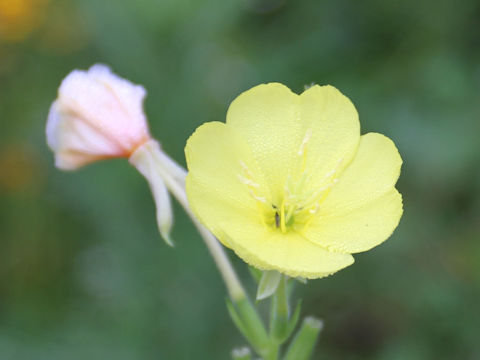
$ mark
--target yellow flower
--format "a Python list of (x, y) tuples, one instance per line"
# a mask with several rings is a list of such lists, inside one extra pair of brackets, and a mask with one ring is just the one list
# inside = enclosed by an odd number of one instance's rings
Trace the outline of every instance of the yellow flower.
[(228, 111), (226, 123), (212, 122), (200, 126), (188, 141), (185, 151), (189, 170), (186, 183), (187, 195), (193, 211), (205, 226), (211, 230), (224, 245), (232, 249), (247, 263), (264, 270), (276, 270), (294, 277), (318, 278), (329, 275), (353, 263), (352, 253), (366, 251), (386, 240), (397, 226), (402, 214), (402, 198), (394, 186), (399, 176), (402, 160), (393, 142), (382, 134), (371, 133), (361, 136), (357, 112), (350, 100), (333, 87), (315, 85), (298, 96), (282, 84), (271, 83), (257, 86), (243, 93), (232, 102)]

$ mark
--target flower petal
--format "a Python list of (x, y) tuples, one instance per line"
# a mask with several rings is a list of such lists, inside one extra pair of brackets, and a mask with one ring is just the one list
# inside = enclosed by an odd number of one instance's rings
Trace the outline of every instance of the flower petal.
[(301, 94), (301, 120), (303, 128), (302, 143), (305, 160), (304, 168), (312, 178), (311, 186), (324, 187), (330, 180), (328, 174), (337, 174), (348, 165), (355, 154), (360, 138), (360, 126), (357, 112), (351, 101), (338, 90), (330, 85), (322, 86), (314, 85)]
[(228, 242), (237, 255), (251, 265), (264, 270), (276, 270), (292, 277), (318, 278), (327, 276), (352, 264), (354, 260), (351, 255), (331, 252), (320, 246), (316, 245), (295, 232), (284, 234), (278, 231), (269, 229), (258, 222), (248, 221), (241, 217), (237, 217), (227, 222), (224, 222), (220, 228), (219, 239)]
[(58, 168), (65, 170), (73, 170), (91, 162), (121, 154), (123, 150), (113, 141), (99, 132), (88, 123), (69, 113), (63, 113), (57, 100), (51, 106), (48, 116), (46, 129), (47, 141), (48, 145), (55, 152), (55, 163)]
[(397, 226), (402, 213), (402, 197), (394, 188), (399, 175), (402, 162), (401, 158), (394, 144), (389, 138), (377, 133), (369, 133), (361, 137), (360, 144), (354, 159), (340, 176), (337, 183), (320, 206), (320, 212), (304, 232), (305, 236), (316, 243), (333, 250), (350, 253), (365, 251), (377, 245), (386, 240)]
[[(188, 140), (185, 150), (189, 172), (186, 179), (186, 187), (189, 203), (196, 216), (218, 237), (217, 228), (218, 224), (231, 218), (241, 216), (258, 222), (258, 214), (257, 203), (245, 181), (250, 180), (253, 184), (257, 181), (262, 182), (260, 175), (248, 146), (242, 138), (232, 129), (223, 123), (217, 122), (212, 122), (201, 125)], [(245, 166), (252, 175), (250, 179), (246, 179)]]
[(274, 203), (283, 196), (287, 176), (301, 174), (306, 168), (311, 176), (312, 186), (323, 186), (327, 175), (333, 171), (340, 171), (350, 162), (358, 145), (360, 134), (357, 112), (350, 100), (333, 87), (315, 85), (300, 95), (295, 94), (282, 84), (272, 83), (257, 86), (243, 93), (232, 102), (227, 114), (227, 124), (239, 132), (249, 144), (270, 188), (274, 193)]
[(343, 253), (354, 253), (366, 251), (378, 245), (387, 239), (391, 235), (398, 224), (403, 212), (402, 205), (402, 197), (395, 188), (376, 199), (357, 208), (350, 212), (343, 214), (327, 214), (309, 225), (303, 234), (310, 240), (333, 251), (337, 251)]
[[(295, 158), (294, 154), (297, 150), (302, 134), (299, 115), (299, 96), (295, 94), (287, 87), (278, 83), (268, 83), (259, 85), (239, 95), (231, 104), (227, 113), (227, 125), (235, 129), (245, 140), (249, 145), (255, 158), (271, 190), (278, 191), (283, 188), (287, 176)], [(271, 194), (276, 198), (282, 194)]]
[(338, 183), (332, 188), (330, 193), (321, 205), (322, 213), (329, 214), (345, 214), (358, 207), (375, 200), (394, 187), (399, 176), (402, 160), (393, 142), (385, 136), (377, 133), (369, 133), (362, 136), (358, 150), (352, 162), (343, 172), (338, 179)]
[(148, 126), (142, 108), (143, 100), (146, 93), (143, 87), (132, 83), (113, 74), (109, 68), (103, 65), (94, 65), (88, 71), (74, 70), (63, 80), (59, 89), (58, 104), (61, 111), (81, 119), (89, 124), (98, 131), (108, 135), (125, 153), (129, 153), (149, 138)]

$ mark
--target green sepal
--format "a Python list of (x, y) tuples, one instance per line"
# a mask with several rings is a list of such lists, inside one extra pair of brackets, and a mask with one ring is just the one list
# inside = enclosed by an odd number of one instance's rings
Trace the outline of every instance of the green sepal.
[(297, 304), (293, 313), (289, 321), (285, 340), (289, 338), (292, 334), (295, 329), (298, 322), (301, 311), (302, 300), (300, 299), (297, 303)]
[(226, 301), (228, 311), (234, 323), (245, 338), (250, 343), (257, 353), (261, 354), (265, 354), (269, 347), (269, 339), (264, 326), (257, 312), (251, 303), (246, 297), (233, 303), (228, 298)]
[(320, 320), (313, 317), (308, 317), (304, 319), (304, 320), (300, 329), (297, 333), (295, 337), (288, 348), (284, 360), (308, 360), (310, 359), (320, 332), (323, 327), (323, 322)]
[(256, 299), (257, 301), (266, 299), (267, 298), (274, 294), (277, 289), (281, 279), (282, 279), (282, 275), (277, 271), (264, 271), (260, 280), (257, 291)]
[(254, 343), (254, 339), (252, 339), (250, 335), (242, 321), (238, 313), (230, 299), (227, 298), (226, 301), (227, 308), (231, 318), (237, 328), (246, 339), (249, 343)]

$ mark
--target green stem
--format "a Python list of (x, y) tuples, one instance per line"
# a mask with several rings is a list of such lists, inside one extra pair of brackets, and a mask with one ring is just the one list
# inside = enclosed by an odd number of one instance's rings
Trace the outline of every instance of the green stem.
[(278, 360), (279, 350), (279, 345), (277, 344), (271, 343), (270, 347), (268, 352), (264, 358), (264, 360)]
[(272, 307), (273, 315), (271, 321), (271, 333), (273, 340), (274, 340), (281, 344), (286, 340), (288, 326), (289, 314), (289, 307), (287, 295), (286, 278), (283, 274), (280, 282), (272, 300)]
[(169, 190), (182, 206), (190, 217), (201, 235), (223, 278), (228, 290), (231, 299), (235, 301), (246, 297), (246, 294), (240, 281), (225, 252), (214, 236), (202, 225), (198, 221), (191, 211), (188, 201), (185, 189), (185, 181), (187, 172), (164, 152), (160, 148), (159, 143), (155, 140), (150, 140), (137, 149), (132, 155), (132, 157), (140, 158), (144, 156), (146, 160), (139, 161), (154, 161), (158, 174)]

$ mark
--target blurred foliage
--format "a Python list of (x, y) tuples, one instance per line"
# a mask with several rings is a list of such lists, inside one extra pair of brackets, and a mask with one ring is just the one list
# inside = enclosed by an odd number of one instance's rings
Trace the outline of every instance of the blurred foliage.
[[(326, 359), (479, 359), (480, 287), (480, 3), (476, 0), (379, 1), (314, 0), (195, 0), (104, 0), (0, 0), (0, 359), (226, 359), (232, 347), (244, 344), (228, 318), (224, 302), (226, 292), (206, 249), (187, 218), (178, 209), (174, 234), (176, 249), (165, 247), (156, 230), (153, 202), (145, 182), (125, 161), (118, 160), (95, 164), (73, 174), (56, 171), (44, 138), (45, 120), (60, 81), (69, 71), (99, 62), (107, 63), (119, 74), (147, 87), (149, 94), (145, 105), (153, 133), (173, 157), (184, 164), (183, 147), (188, 136), (203, 122), (224, 119), (227, 106), (236, 95), (254, 85), (272, 81), (283, 82), (299, 93), (308, 83), (333, 84), (350, 97), (359, 110), (363, 132), (378, 131), (395, 140), (405, 161), (398, 187), (404, 195), (405, 213), (398, 229), (387, 243), (368, 253), (357, 255), (355, 264), (333, 276), (298, 286), (304, 301), (304, 313), (324, 318), (325, 325), (317, 352)], [(231, 256), (245, 280), (251, 280), (241, 261)]]

